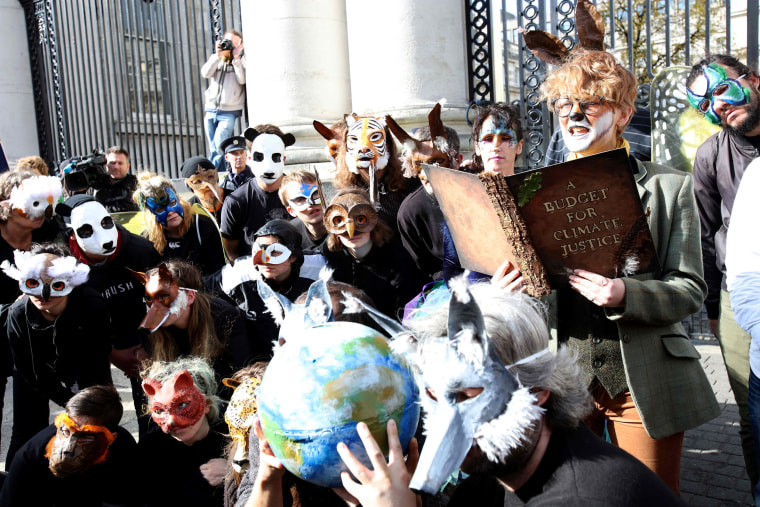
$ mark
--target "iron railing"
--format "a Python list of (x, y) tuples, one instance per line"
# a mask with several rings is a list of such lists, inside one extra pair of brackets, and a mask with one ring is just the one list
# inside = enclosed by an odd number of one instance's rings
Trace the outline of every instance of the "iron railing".
[(93, 149), (121, 145), (129, 151), (133, 170), (145, 169), (176, 178), (182, 161), (191, 156), (207, 153), (203, 121), (203, 93), (208, 83), (200, 74), (200, 68), (213, 50), (215, 42), (227, 27), (241, 29), (239, 2), (234, 0), (123, 0), (116, 2), (103, 2), (99, 0), (77, 0), (61, 2), (50, 0), (22, 1), (27, 22), (40, 152), (48, 164), (55, 164), (68, 157), (89, 154)]
[[(674, 65), (691, 65), (707, 53), (729, 53), (745, 61), (755, 70), (758, 66), (758, 0), (739, 2), (728, 0), (690, 0), (683, 2), (676, 0), (597, 0), (596, 5), (605, 21), (607, 47), (637, 75), (641, 84), (638, 105), (646, 106), (648, 102), (648, 83), (661, 69)], [(489, 83), (478, 83), (479, 90), (489, 89), (491, 95), (486, 97), (471, 84), (469, 98), (473, 103), (484, 98), (515, 103), (522, 109), (526, 144), (523, 165), (532, 168), (542, 166), (545, 150), (554, 127), (554, 119), (545, 105), (538, 100), (538, 90), (547, 73), (547, 66), (526, 49), (518, 29), (540, 29), (556, 34), (570, 50), (576, 44), (574, 0), (503, 0), (484, 7), (488, 0), (464, 0), (468, 19), (483, 19), (483, 11), (490, 11), (490, 26), (479, 28), (478, 33), (487, 33), (491, 45), (484, 45), (485, 37), (476, 40), (469, 34), (474, 33), (467, 24), (469, 69), (478, 69), (476, 75), (470, 75), (470, 80), (494, 79)], [(483, 69), (477, 66), (494, 61), (493, 69)]]

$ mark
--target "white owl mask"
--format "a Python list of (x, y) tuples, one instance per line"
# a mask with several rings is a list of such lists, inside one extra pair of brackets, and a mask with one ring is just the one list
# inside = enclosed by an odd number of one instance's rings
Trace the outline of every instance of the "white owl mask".
[(62, 187), (59, 179), (52, 176), (34, 176), (24, 180), (16, 187), (11, 192), (9, 201), (12, 209), (20, 216), (35, 220), (44, 217), (52, 217), (54, 205), (62, 200)]
[(118, 244), (118, 231), (111, 216), (103, 205), (94, 201), (89, 201), (74, 207), (71, 211), (71, 226), (75, 234), (76, 240), (80, 248), (85, 252), (98, 255), (110, 255), (114, 253)]
[(18, 250), (14, 250), (14, 266), (5, 260), (0, 266), (7, 276), (18, 281), (20, 291), (26, 294), (41, 297), (45, 302), (51, 297), (67, 296), (76, 287), (86, 282), (88, 278), (89, 266), (80, 263), (72, 256), (62, 257), (45, 253), (37, 254)]

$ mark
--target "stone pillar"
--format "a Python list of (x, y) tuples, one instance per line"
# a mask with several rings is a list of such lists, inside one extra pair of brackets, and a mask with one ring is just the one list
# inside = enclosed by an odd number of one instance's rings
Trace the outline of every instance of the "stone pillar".
[(13, 165), (18, 158), (33, 155), (39, 155), (39, 149), (35, 118), (35, 108), (31, 76), (24, 10), (17, 0), (0, 0), (0, 69), (5, 69), (0, 75), (0, 104), (3, 104), (3, 113), (0, 117), (0, 138), (9, 163)]
[[(468, 100), (464, 2), (460, 0), (386, 0), (382, 3), (357, 0), (346, 0), (347, 21), (350, 62), (352, 103), (357, 114), (390, 114), (404, 126), (414, 127), (426, 124), (428, 112), (437, 101), (446, 99), (442, 114), (443, 122), (460, 132), (460, 138), (468, 130), (464, 118)], [(463, 143), (466, 147), (466, 139), (462, 138)]]
[[(318, 135), (310, 125), (314, 119), (329, 122), (342, 117), (344, 113), (351, 111), (351, 104), (345, 0), (312, 0), (307, 2), (296, 0), (246, 0), (241, 2), (242, 25), (246, 56), (247, 104), (250, 124), (273, 123), (279, 126), (300, 127), (308, 126), (309, 134)], [(294, 132), (299, 141), (303, 137)]]

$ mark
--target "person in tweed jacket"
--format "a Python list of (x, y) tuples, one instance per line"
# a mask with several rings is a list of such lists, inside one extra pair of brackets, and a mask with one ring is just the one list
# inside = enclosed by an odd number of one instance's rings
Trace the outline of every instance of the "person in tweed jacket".
[[(653, 470), (670, 488), (679, 494), (680, 460), (684, 431), (697, 426), (719, 415), (720, 410), (709, 382), (699, 362), (700, 355), (691, 343), (680, 321), (701, 308), (706, 294), (706, 285), (703, 279), (699, 226), (691, 175), (661, 165), (639, 161), (631, 157), (630, 162), (644, 210), (649, 212), (649, 223), (660, 266), (658, 272), (611, 279), (585, 270), (575, 270), (570, 277), (570, 288), (555, 290), (550, 299), (555, 328), (555, 341), (577, 351), (584, 375), (594, 398), (595, 409), (585, 422), (599, 435), (607, 428), (611, 440)], [(569, 160), (623, 147), (630, 149), (622, 134), (632, 116), (636, 94), (636, 77), (609, 53), (602, 51), (576, 50), (544, 82), (540, 92), (558, 117), (566, 145), (571, 151)]]

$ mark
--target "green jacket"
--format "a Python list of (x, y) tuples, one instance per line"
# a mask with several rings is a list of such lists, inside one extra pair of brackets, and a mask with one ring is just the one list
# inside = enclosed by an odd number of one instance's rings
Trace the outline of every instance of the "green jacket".
[[(628, 386), (647, 433), (657, 440), (698, 426), (721, 414), (720, 409), (710, 384), (699, 361), (700, 355), (692, 344), (681, 323), (683, 319), (701, 309), (707, 290), (702, 274), (700, 231), (691, 175), (661, 165), (637, 161), (636, 182), (644, 210), (650, 209), (649, 225), (661, 265), (660, 272), (623, 278), (626, 288), (626, 301), (624, 309), (605, 309), (606, 317), (617, 324)], [(550, 306), (562, 304), (554, 292), (548, 301)], [(556, 344), (557, 331), (555, 318), (553, 336)]]

